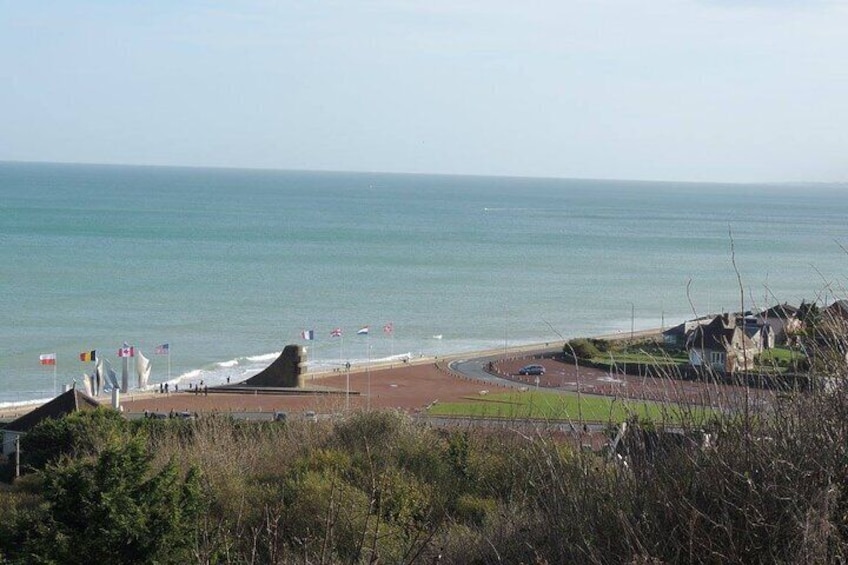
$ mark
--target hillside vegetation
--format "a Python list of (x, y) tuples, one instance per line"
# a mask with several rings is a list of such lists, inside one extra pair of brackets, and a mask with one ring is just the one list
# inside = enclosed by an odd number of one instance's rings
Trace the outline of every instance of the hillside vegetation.
[(27, 474), (0, 493), (0, 562), (21, 563), (467, 563), (837, 563), (848, 557), (848, 400), (841, 387), (833, 392), (777, 398), (767, 411), (741, 408), (713, 423), (713, 445), (702, 448), (694, 441), (663, 449), (636, 440), (625, 458), (575, 449), (562, 436), (545, 430), (434, 429), (395, 412), (357, 413), (336, 422), (250, 423), (219, 419), (126, 422), (113, 412), (82, 413), (43, 425), (25, 437), (22, 447)]

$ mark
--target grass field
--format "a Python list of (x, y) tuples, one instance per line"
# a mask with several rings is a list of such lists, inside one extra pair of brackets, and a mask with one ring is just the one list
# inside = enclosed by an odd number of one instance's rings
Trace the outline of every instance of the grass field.
[(617, 423), (636, 415), (641, 420), (648, 420), (669, 425), (675, 425), (685, 421), (697, 425), (714, 415), (713, 409), (703, 407), (683, 407), (676, 405), (596, 396), (534, 391), (512, 392), (466, 397), (466, 402), (442, 403), (431, 406), (428, 415), (439, 416), (516, 419), (533, 419), (584, 422), (610, 422)]

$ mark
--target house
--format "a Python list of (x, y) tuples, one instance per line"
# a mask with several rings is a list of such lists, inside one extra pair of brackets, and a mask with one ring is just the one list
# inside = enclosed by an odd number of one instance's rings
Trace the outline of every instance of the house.
[(685, 347), (688, 337), (695, 328), (707, 324), (713, 320), (713, 316), (705, 316), (693, 320), (689, 320), (662, 332), (663, 340), (666, 345), (678, 347)]
[(822, 316), (823, 320), (828, 326), (830, 330), (836, 332), (841, 335), (848, 332), (848, 300), (836, 300), (824, 309)]
[(760, 354), (765, 350), (774, 348), (776, 344), (775, 333), (771, 326), (761, 319), (757, 317), (749, 315), (737, 318), (737, 324), (741, 326), (756, 348), (756, 354)]
[(0, 424), (0, 432), (2, 432), (2, 455), (8, 456), (16, 451), (16, 440), (25, 434), (45, 419), (52, 418), (60, 418), (66, 415), (82, 410), (93, 410), (100, 406), (98, 401), (79, 390), (73, 388), (57, 396), (57, 397), (9, 423), (4, 425)]
[(728, 314), (723, 314), (716, 317), (708, 324), (697, 327), (687, 338), (686, 348), (689, 353), (690, 365), (697, 368), (705, 368), (727, 373), (733, 373), (740, 370), (748, 370), (753, 368), (755, 356), (758, 352), (758, 347), (746, 334), (741, 324), (737, 324), (737, 318)]
[(799, 316), (799, 308), (785, 303), (778, 304), (760, 312), (757, 317), (761, 322), (770, 326), (773, 333), (774, 345), (786, 345), (794, 335), (796, 335), (801, 330), (803, 325)]

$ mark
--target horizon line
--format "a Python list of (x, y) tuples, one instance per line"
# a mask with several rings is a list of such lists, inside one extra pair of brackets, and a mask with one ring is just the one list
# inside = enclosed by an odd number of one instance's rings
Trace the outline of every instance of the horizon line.
[(263, 172), (325, 173), (338, 174), (375, 175), (420, 176), (482, 178), (513, 179), (526, 179), (556, 181), (610, 182), (665, 184), (718, 185), (744, 186), (771, 185), (793, 186), (798, 185), (840, 186), (848, 184), (848, 181), (805, 181), (801, 180), (785, 181), (762, 180), (756, 181), (669, 180), (619, 178), (615, 177), (595, 177), (499, 174), (396, 171), (331, 169), (285, 168), (214, 165), (183, 165), (144, 163), (143, 164), (94, 162), (7, 160), (0, 159), (0, 164), (77, 166), (125, 168), (176, 169)]

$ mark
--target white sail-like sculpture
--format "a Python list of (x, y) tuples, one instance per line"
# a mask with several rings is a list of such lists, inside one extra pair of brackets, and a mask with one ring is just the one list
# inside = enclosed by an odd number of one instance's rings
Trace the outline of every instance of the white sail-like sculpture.
[(138, 388), (142, 389), (146, 387), (151, 373), (151, 363), (149, 359), (145, 357), (139, 349), (136, 349), (135, 353), (136, 365), (136, 371), (138, 379)]
[(93, 396), (99, 396), (102, 391), (105, 378), (105, 374), (104, 363), (103, 359), (98, 359), (95, 366), (95, 370), (92, 376), (93, 380), (92, 384), (92, 388)]
[(92, 383), (95, 377), (95, 374), (90, 375), (83, 373), (82, 381), (84, 390), (87, 395), (92, 396)]
[(119, 386), (116, 372), (113, 370), (109, 361), (105, 359), (106, 368), (106, 372), (107, 378), (111, 386), (111, 389), (117, 389)]

